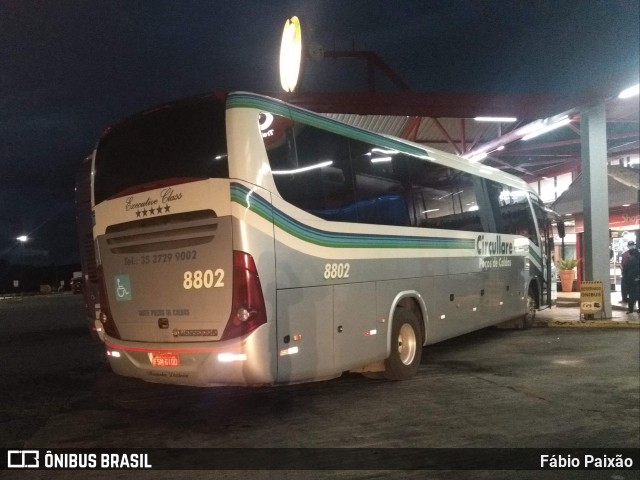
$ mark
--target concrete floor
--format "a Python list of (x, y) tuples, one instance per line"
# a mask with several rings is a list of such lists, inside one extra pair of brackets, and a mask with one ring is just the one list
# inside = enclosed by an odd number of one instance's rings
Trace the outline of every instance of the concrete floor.
[[(529, 330), (483, 330), (426, 347), (416, 377), (404, 382), (375, 381), (352, 373), (328, 382), (265, 388), (223, 388), (201, 389), (147, 383), (114, 375), (105, 363), (101, 346), (88, 335), (80, 296), (66, 295), (27, 299), (20, 303), (0, 302), (0, 447), (13, 449), (86, 448), (321, 448), (496, 448), (521, 449), (616, 448), (636, 449), (640, 446), (639, 383), (640, 318), (615, 310), (611, 320), (582, 320), (578, 308), (555, 308), (538, 312), (536, 327)], [(91, 472), (91, 478), (174, 479), (328, 479), (333, 478), (396, 479), (576, 479), (629, 480), (638, 476), (627, 471), (521, 471), (345, 470), (338, 463), (333, 471), (294, 471), (295, 465), (279, 471), (237, 471), (175, 470), (144, 472)], [(6, 478), (52, 479), (87, 479), (88, 472), (39, 470)]]

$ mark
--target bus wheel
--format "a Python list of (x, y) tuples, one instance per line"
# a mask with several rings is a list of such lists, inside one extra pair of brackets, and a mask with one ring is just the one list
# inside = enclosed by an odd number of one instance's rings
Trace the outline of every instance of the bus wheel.
[(384, 377), (389, 380), (404, 380), (412, 377), (417, 371), (420, 364), (422, 351), (422, 346), (420, 330), (417, 317), (410, 311), (403, 308), (399, 308), (394, 316), (391, 334), (391, 350), (390, 355), (385, 361), (385, 366)]
[(532, 292), (529, 292), (527, 296), (526, 306), (526, 310), (525, 314), (523, 318), (523, 324), (522, 322), (523, 329), (530, 329), (533, 325), (536, 313), (536, 302), (533, 296)]

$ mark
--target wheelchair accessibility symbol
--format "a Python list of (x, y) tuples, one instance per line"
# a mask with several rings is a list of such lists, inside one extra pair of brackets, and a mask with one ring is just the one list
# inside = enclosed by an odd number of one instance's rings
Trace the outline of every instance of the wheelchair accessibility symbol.
[(128, 274), (120, 274), (114, 276), (114, 287), (116, 294), (116, 302), (128, 301), (132, 301), (131, 289), (131, 285), (130, 278)]

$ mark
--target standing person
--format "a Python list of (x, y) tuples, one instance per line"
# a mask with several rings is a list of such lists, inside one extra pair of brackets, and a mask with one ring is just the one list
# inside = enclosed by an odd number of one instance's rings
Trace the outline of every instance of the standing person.
[(628, 258), (623, 265), (622, 276), (623, 281), (626, 286), (628, 295), (628, 308), (627, 313), (633, 313), (634, 309), (640, 298), (640, 255), (635, 247), (635, 243), (629, 242)]
[[(629, 241), (627, 245), (628, 249), (622, 254), (621, 261), (621, 267), (624, 271), (624, 266), (627, 262), (629, 258), (631, 249), (635, 249), (635, 241)], [(621, 289), (622, 303), (628, 303), (628, 289), (623, 276), (621, 280)]]

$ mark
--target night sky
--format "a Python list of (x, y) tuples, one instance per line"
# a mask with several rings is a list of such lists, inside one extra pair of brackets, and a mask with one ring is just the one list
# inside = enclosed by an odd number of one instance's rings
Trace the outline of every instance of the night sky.
[[(104, 128), (129, 115), (159, 103), (217, 89), (279, 93), (278, 54), (284, 20), (295, 14), (300, 18), (306, 42), (319, 44), (326, 50), (370, 50), (376, 52), (414, 91), (429, 92), (550, 94), (572, 98), (608, 83), (623, 87), (639, 82), (640, 5), (638, 0), (489, 1), (457, 0), (436, 1), (344, 0), (269, 1), (265, 0), (208, 1), (200, 0), (0, 0), (0, 262), (18, 262), (17, 235), (30, 235), (21, 257), (31, 264), (58, 265), (79, 261), (73, 203), (75, 175), (82, 158), (89, 154)], [(307, 61), (301, 89), (308, 91), (366, 91), (366, 66), (358, 62), (326, 60)]]

